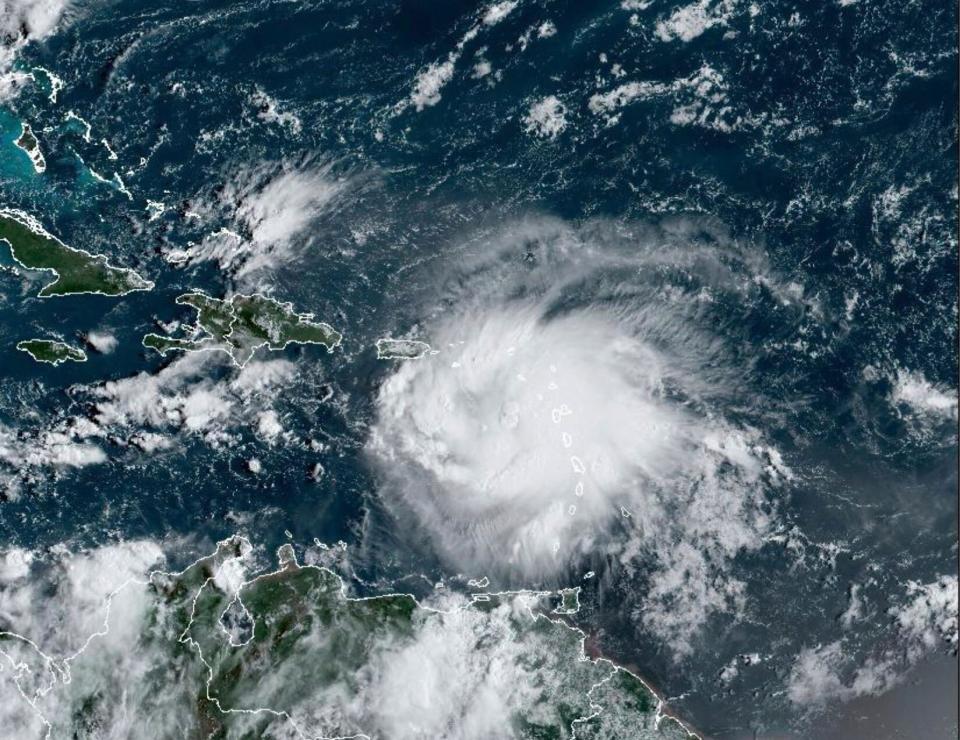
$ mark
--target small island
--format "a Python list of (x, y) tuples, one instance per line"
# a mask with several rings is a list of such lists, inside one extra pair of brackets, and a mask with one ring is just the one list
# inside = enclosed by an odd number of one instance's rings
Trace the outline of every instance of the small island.
[(22, 211), (0, 208), (0, 244), (6, 244), (14, 261), (23, 268), (54, 272), (55, 279), (43, 286), (37, 295), (42, 298), (82, 294), (96, 294), (115, 297), (133, 292), (153, 289), (153, 283), (143, 278), (132, 270), (111, 265), (105, 257), (68, 246), (46, 231), (36, 219)]
[(229, 299), (217, 299), (200, 292), (194, 292), (177, 296), (176, 304), (189, 306), (197, 312), (197, 319), (189, 337), (180, 338), (150, 333), (143, 337), (142, 344), (163, 354), (172, 351), (191, 351), (214, 350), (227, 353), (240, 368), (249, 361), (256, 349), (266, 346), (271, 350), (281, 350), (289, 344), (322, 344), (330, 352), (340, 344), (343, 336), (327, 323), (314, 323), (313, 315), (296, 313), (291, 303), (284, 303), (259, 295), (236, 295)]
[(383, 338), (376, 341), (377, 358), (382, 360), (395, 359), (412, 360), (419, 359), (431, 352), (431, 346), (424, 342), (413, 340)]
[(27, 353), (36, 361), (50, 364), (56, 366), (68, 361), (79, 362), (85, 362), (87, 357), (84, 351), (59, 341), (47, 339), (33, 339), (21, 341), (16, 345), (17, 349)]
[(37, 174), (42, 174), (46, 169), (46, 163), (40, 148), (39, 143), (29, 124), (21, 123), (21, 134), (14, 144), (26, 153), (30, 159)]

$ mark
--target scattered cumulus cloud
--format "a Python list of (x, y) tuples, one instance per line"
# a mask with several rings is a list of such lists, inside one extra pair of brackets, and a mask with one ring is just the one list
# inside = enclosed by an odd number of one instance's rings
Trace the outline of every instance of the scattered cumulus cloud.
[(528, 114), (522, 119), (527, 132), (542, 138), (554, 139), (567, 128), (566, 114), (567, 110), (563, 103), (555, 96), (551, 95), (543, 98), (531, 104)]
[(862, 696), (880, 694), (892, 688), (901, 678), (894, 658), (869, 658), (860, 666), (849, 672), (849, 660), (844, 653), (842, 640), (803, 649), (795, 661), (788, 679), (787, 695), (791, 702), (813, 711), (829, 702), (850, 700)]
[(862, 585), (854, 583), (850, 585), (848, 596), (848, 606), (840, 616), (839, 621), (844, 628), (849, 628), (864, 618), (865, 614), (865, 608), (863, 596), (861, 595)]
[(118, 341), (114, 335), (108, 332), (91, 331), (86, 336), (87, 343), (97, 351), (102, 354), (109, 354), (113, 352), (118, 345)]
[(481, 79), (491, 73), (492, 67), (489, 61), (481, 59), (474, 66), (473, 78), (477, 79)]
[(398, 104), (396, 109), (399, 113), (411, 104), (418, 113), (440, 102), (443, 88), (452, 80), (466, 45), (478, 37), (482, 30), (495, 26), (508, 16), (518, 4), (515, 0), (505, 0), (489, 6), (481, 12), (479, 22), (471, 27), (460, 39), (453, 50), (443, 60), (432, 62), (421, 69), (414, 80), (411, 93), (408, 99)]
[(422, 70), (416, 78), (410, 100), (418, 112), (439, 102), (441, 98), (441, 90), (452, 78), (459, 55), (451, 54), (447, 60), (437, 63), (432, 63)]
[(687, 42), (691, 41), (715, 26), (727, 24), (731, 15), (737, 6), (736, 0), (722, 0), (718, 2), (711, 0), (699, 0), (699, 1), (675, 10), (669, 17), (658, 22), (655, 29), (656, 37), (665, 42), (676, 40)]
[(269, 409), (259, 414), (257, 424), (258, 434), (263, 438), (269, 441), (275, 440), (283, 431), (283, 427), (275, 410)]
[(900, 369), (897, 374), (891, 394), (891, 400), (895, 405), (902, 404), (908, 408), (911, 412), (932, 417), (940, 417), (948, 419), (956, 419), (958, 406), (957, 392), (952, 389), (939, 387), (929, 382), (921, 373), (907, 371)]
[(296, 114), (289, 110), (284, 109), (280, 102), (266, 92), (261, 87), (257, 86), (251, 96), (251, 102), (257, 110), (257, 117), (262, 121), (269, 124), (276, 124), (288, 130), (295, 135), (299, 135), (302, 130), (302, 122)]
[(799, 705), (821, 704), (829, 697), (839, 696), (844, 690), (838, 671), (842, 659), (841, 643), (837, 641), (829, 644), (803, 649), (798, 656), (792, 669), (789, 681), (788, 696), (793, 703)]
[(633, 81), (624, 83), (608, 91), (593, 94), (588, 101), (588, 109), (594, 114), (603, 118), (607, 126), (619, 123), (621, 109), (635, 102), (668, 97), (675, 104), (668, 118), (672, 124), (679, 126), (697, 126), (729, 133), (744, 125), (743, 117), (734, 112), (728, 101), (728, 86), (722, 74), (707, 63), (690, 76), (669, 82)]
[(242, 370), (217, 378), (217, 361), (208, 352), (185, 353), (155, 373), (142, 372), (126, 378), (73, 388), (77, 399), (85, 408), (84, 414), (59, 418), (38, 429), (14, 430), (0, 425), (0, 489), (7, 498), (18, 498), (22, 482), (44, 469), (65, 471), (108, 462), (107, 445), (134, 448), (144, 453), (152, 454), (179, 446), (186, 435), (198, 437), (212, 448), (227, 447), (237, 442), (240, 428), (250, 429), (270, 442), (295, 439), (282, 431), (278, 415), (271, 408), (278, 394), (295, 376), (295, 365), (286, 359), (251, 361)]
[(233, 223), (207, 235), (198, 243), (166, 248), (164, 255), (168, 262), (179, 265), (189, 265), (207, 261), (216, 261), (221, 269), (241, 279), (290, 261), (302, 247), (308, 227), (331, 208), (349, 186), (348, 178), (335, 175), (330, 164), (308, 164), (299, 167), (266, 165), (240, 171), (226, 182), (220, 194), (218, 203), (196, 207), (201, 217), (218, 218), (220, 210), (226, 209)]
[[(861, 696), (882, 694), (902, 681), (909, 668), (931, 651), (940, 647), (955, 652), (958, 644), (958, 580), (956, 575), (947, 575), (926, 584), (911, 581), (906, 584), (906, 592), (889, 611), (897, 638), (891, 646), (877, 651), (859, 662), (845, 650), (845, 639), (801, 649), (795, 660), (787, 682), (787, 696), (795, 705), (815, 710), (830, 702), (847, 701)], [(851, 604), (857, 597), (856, 592), (852, 591)]]
[[(105, 462), (107, 457), (104, 451), (97, 444), (84, 441), (93, 427), (81, 420), (69, 420), (57, 424), (52, 428), (33, 435), (0, 426), (0, 461), (8, 465), (23, 474), (29, 473), (31, 469), (47, 467), (62, 468), (79, 468)], [(14, 481), (7, 481), (12, 485)]]
[(200, 434), (213, 445), (227, 441), (228, 430), (251, 417), (255, 419), (266, 411), (257, 409), (255, 401), (269, 403), (277, 391), (294, 376), (294, 364), (284, 359), (256, 361), (247, 364), (236, 376), (218, 381), (210, 377), (209, 371), (215, 364), (206, 352), (186, 353), (154, 374), (144, 372), (134, 376), (89, 387), (85, 391), (93, 401), (92, 418), (100, 434), (116, 434), (125, 430), (136, 433), (151, 429), (166, 433), (181, 431)]
[(488, 7), (483, 16), (482, 23), (487, 26), (493, 26), (497, 24), (505, 18), (516, 8), (518, 4), (517, 0), (502, 0), (501, 2), (495, 3)]
[(923, 651), (933, 649), (940, 645), (946, 645), (955, 652), (958, 645), (958, 576), (948, 575), (926, 584), (910, 581), (907, 585), (908, 602), (891, 608), (890, 613), (895, 619), (902, 635), (912, 645), (911, 654), (917, 656)]

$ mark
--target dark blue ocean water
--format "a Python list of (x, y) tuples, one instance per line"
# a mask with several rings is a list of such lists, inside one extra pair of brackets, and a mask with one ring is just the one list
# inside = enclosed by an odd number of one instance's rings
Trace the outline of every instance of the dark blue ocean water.
[[(191, 318), (173, 300), (184, 290), (266, 290), (344, 331), (343, 350), (328, 355), (321, 347), (292, 347), (277, 355), (297, 363), (275, 403), (287, 428), (325, 445), (321, 482), (308, 475), (319, 456), (308, 444), (264, 446), (249, 424), (232, 428), (229, 445), (179, 431), (173, 448), (146, 456), (117, 433), (97, 439), (108, 461), (79, 469), (10, 467), (19, 492), (0, 504), (0, 543), (36, 547), (146, 536), (191, 539), (183, 557), (241, 526), (262, 543), (345, 540), (357, 549), (357, 571), (370, 580), (441, 569), (427, 551), (392, 530), (376, 499), (377, 482), (363, 457), (377, 387), (390, 368), (375, 360), (374, 339), (414, 327), (428, 266), (443, 265), (461, 241), (527, 214), (549, 215), (574, 223), (660, 224), (679, 216), (699, 225), (703, 239), (750, 246), (795, 293), (789, 302), (745, 272), (742, 298), (713, 306), (704, 318), (743, 369), (743, 397), (761, 399), (728, 410), (728, 418), (761, 430), (801, 473), (782, 502), (785, 521), (815, 543), (844, 543), (833, 565), (787, 569), (784, 548), (765, 548), (736, 563), (756, 610), (749, 624), (718, 617), (694, 658), (679, 662), (641, 632), (607, 592), (585, 593), (584, 623), (612, 655), (648, 675), (699, 726), (712, 733), (785, 726), (796, 714), (777, 693), (790, 666), (777, 658), (830, 635), (849, 583), (874, 578), (866, 588), (879, 605), (892, 585), (955, 571), (957, 454), (954, 416), (919, 428), (888, 402), (900, 368), (954, 394), (957, 387), (957, 8), (952, 2), (701, 3), (714, 24), (692, 39), (663, 39), (657, 28), (676, 9), (665, 4), (522, 2), (503, 20), (461, 43), (484, 12), (475, 2), (117, 2), (76, 5), (61, 31), (22, 50), (21, 69), (46, 68), (65, 81), (55, 103), (42, 83), (0, 105), (0, 205), (29, 211), (69, 244), (103, 254), (154, 279), (157, 288), (116, 300), (98, 296), (37, 300), (38, 282), (0, 271), (0, 424), (29, 442), (68, 418), (95, 417), (98, 384), (161, 371), (170, 362), (139, 344), (157, 322)], [(296, 237), (296, 259), (280, 260), (266, 274), (240, 275), (211, 261), (178, 268), (163, 256), (223, 227), (238, 229), (237, 188), (257, 189), (280, 170), (315, 171), (350, 185)], [(52, 332), (75, 341), (97, 327), (110, 327), (118, 349), (77, 366), (43, 367), (13, 347), (19, 339)], [(435, 102), (419, 111), (409, 102), (419, 72), (454, 55), (454, 71)], [(553, 139), (530, 133), (524, 120), (533, 103), (551, 95), (562, 101), (566, 125)], [(731, 657), (759, 646), (776, 656), (730, 690), (715, 678)], [(655, 90), (604, 114), (591, 108), (590, 98), (635, 81)], [(13, 144), (23, 120), (33, 126), (48, 164), (41, 176)], [(862, 628), (862, 655), (891, 635), (882, 610)], [(235, 371), (213, 356), (202, 370), (213, 382)], [(267, 474), (250, 475), (247, 460), (261, 458)], [(163, 202), (167, 209), (151, 220), (147, 201)]]

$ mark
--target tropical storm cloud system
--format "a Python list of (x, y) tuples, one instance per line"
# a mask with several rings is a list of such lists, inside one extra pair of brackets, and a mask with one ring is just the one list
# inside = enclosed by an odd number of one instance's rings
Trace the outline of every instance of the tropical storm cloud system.
[(958, 12), (956, 2), (872, 0), (613, 0), (609, 2), (370, 0), (0, 0), (0, 737), (13, 740), (162, 738), (407, 740), (956, 738), (958, 730)]

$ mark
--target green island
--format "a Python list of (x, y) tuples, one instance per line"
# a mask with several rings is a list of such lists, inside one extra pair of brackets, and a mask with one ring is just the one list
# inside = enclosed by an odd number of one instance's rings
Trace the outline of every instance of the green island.
[(16, 146), (22, 149), (29, 157), (37, 174), (42, 174), (46, 168), (46, 162), (40, 149), (39, 142), (34, 134), (30, 125), (26, 123), (21, 123), (21, 134), (18, 139), (14, 142)]
[(85, 294), (97, 294), (116, 297), (132, 292), (153, 289), (153, 283), (141, 277), (132, 270), (111, 265), (105, 257), (68, 246), (46, 231), (36, 219), (20, 211), (9, 209), (0, 209), (0, 243), (6, 244), (14, 261), (24, 268), (54, 272), (56, 277), (39, 291), (38, 297), (46, 297)]
[(28, 353), (34, 360), (56, 366), (68, 361), (83, 362), (88, 359), (84, 351), (59, 341), (46, 339), (32, 339), (19, 342), (16, 346), (18, 350)]
[(514, 592), (466, 595), (442, 591), (430, 607), (405, 594), (348, 598), (341, 578), (326, 568), (298, 563), (291, 545), (280, 547), (277, 570), (245, 580), (243, 561), (252, 546), (236, 536), (219, 544), (217, 551), (176, 574), (153, 572), (146, 581), (129, 582), (113, 595), (104, 628), (67, 661), (48, 654), (22, 636), (0, 631), (0, 652), (18, 667), (15, 681), (52, 738), (123, 736), (134, 726), (139, 736), (176, 726), (177, 736), (232, 739), (365, 737), (378, 739), (491, 737), (536, 740), (575, 738), (594, 740), (687, 740), (698, 737), (664, 712), (660, 699), (637, 676), (605, 659), (585, 656), (583, 633), (553, 615), (565, 597), (555, 592)]
[(394, 339), (390, 338), (384, 338), (376, 341), (377, 359), (401, 359), (406, 360), (419, 359), (431, 351), (431, 346), (427, 343), (415, 340)]
[(305, 344), (322, 344), (331, 352), (340, 344), (343, 336), (327, 323), (313, 323), (313, 314), (297, 314), (290, 303), (284, 303), (259, 295), (236, 295), (229, 299), (216, 299), (198, 291), (177, 296), (176, 304), (192, 307), (197, 313), (196, 324), (191, 328), (192, 336), (186, 339), (149, 333), (142, 340), (143, 345), (161, 352), (215, 350), (225, 352), (241, 367), (249, 361), (256, 349), (266, 346), (271, 350), (280, 350), (292, 343)]

